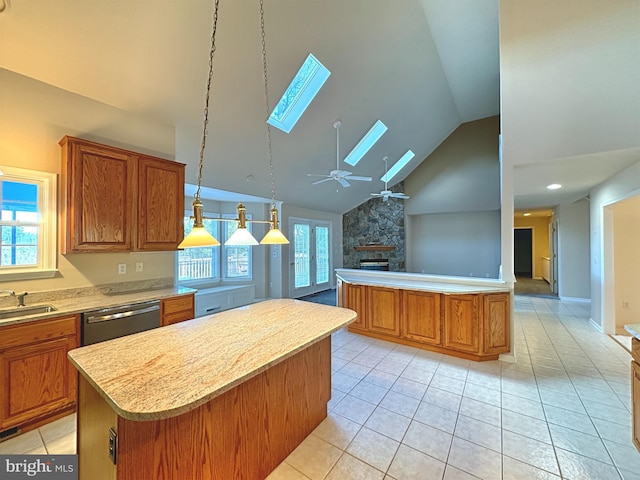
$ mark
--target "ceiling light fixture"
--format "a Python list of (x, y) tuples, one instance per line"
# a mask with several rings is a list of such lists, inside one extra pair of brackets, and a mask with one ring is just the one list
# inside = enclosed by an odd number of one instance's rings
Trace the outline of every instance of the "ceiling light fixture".
[[(224, 244), (229, 245), (257, 245), (258, 243), (246, 227), (247, 222), (270, 224), (270, 229), (261, 241), (260, 244), (286, 244), (290, 243), (278, 228), (278, 213), (275, 197), (275, 188), (270, 125), (266, 123), (268, 148), (269, 170), (271, 181), (271, 201), (270, 220), (246, 220), (246, 207), (241, 202), (237, 207), (237, 219), (231, 219), (218, 217), (212, 218), (203, 216), (203, 206), (200, 195), (204, 157), (207, 135), (210, 93), (213, 76), (213, 59), (216, 48), (215, 41), (219, 8), (219, 0), (214, 0), (214, 7), (208, 78), (206, 90), (202, 139), (200, 151), (197, 184), (197, 188), (192, 204), (194, 213), (191, 217), (194, 221), (192, 229), (177, 248), (189, 248), (221, 245), (218, 241), (206, 231), (202, 220), (211, 220), (223, 222), (238, 222), (236, 230)], [(263, 0), (260, 0), (260, 25), (261, 29), (264, 82), (265, 103), (267, 119), (269, 118), (269, 106), (266, 55)]]
[(531, 216), (531, 213), (527, 212), (528, 213), (523, 213), (523, 216), (526, 217)]
[(546, 188), (550, 190), (554, 190), (559, 189), (563, 186), (560, 184), (553, 183), (553, 184), (548, 185)]

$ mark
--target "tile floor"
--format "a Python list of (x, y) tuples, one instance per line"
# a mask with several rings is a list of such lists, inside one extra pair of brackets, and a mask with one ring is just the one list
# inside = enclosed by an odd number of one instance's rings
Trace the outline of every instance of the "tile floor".
[[(341, 331), (333, 336), (333, 392), (327, 419), (269, 476), (269, 480), (302, 480), (435, 479), (458, 480), (482, 478), (490, 480), (565, 479), (585, 480), (640, 479), (640, 456), (631, 442), (629, 353), (611, 338), (596, 331), (589, 323), (589, 309), (586, 305), (533, 297), (515, 296), (515, 336), (517, 363), (496, 362), (473, 362), (380, 341)], [(72, 453), (75, 449), (75, 416), (70, 416), (0, 444), (0, 453)]]

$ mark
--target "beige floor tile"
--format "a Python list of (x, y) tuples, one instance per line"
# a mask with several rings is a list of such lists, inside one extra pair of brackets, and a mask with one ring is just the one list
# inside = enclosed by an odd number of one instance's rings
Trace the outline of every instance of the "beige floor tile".
[(432, 379), (429, 385), (430, 386), (453, 393), (458, 395), (462, 395), (465, 386), (466, 380), (462, 380), (452, 377), (447, 376), (443, 373), (438, 370)]
[(457, 412), (460, 406), (462, 396), (460, 395), (443, 390), (433, 387), (429, 387), (423, 398), (424, 402), (430, 403), (438, 406), (447, 409)]
[(345, 452), (334, 466), (325, 480), (381, 480), (385, 477), (384, 473), (350, 455)]
[(414, 419), (422, 423), (444, 431), (453, 435), (458, 416), (457, 412), (439, 407), (435, 405), (424, 402), (421, 402), (414, 416)]
[(507, 456), (503, 456), (503, 480), (559, 480), (560, 477), (551, 473), (534, 467), (530, 465), (511, 458)]
[(612, 480), (619, 479), (620, 475), (614, 466), (607, 464), (570, 452), (559, 449), (557, 452), (557, 456), (563, 478), (569, 480), (601, 479)]
[(412, 421), (407, 431), (402, 443), (444, 462), (446, 462), (449, 452), (452, 440), (452, 435), (416, 421)]
[(33, 430), (21, 435), (11, 438), (0, 443), (0, 454), (21, 454), (38, 449), (44, 448), (44, 444), (38, 431), (39, 430)]
[(437, 479), (442, 478), (445, 467), (445, 463), (418, 451), (401, 444), (388, 471), (389, 475), (398, 480)]
[(497, 427), (501, 427), (501, 408), (496, 406), (466, 397), (463, 397), (460, 408), (459, 413), (468, 417), (471, 417), (493, 425)]
[(294, 468), (285, 461), (280, 464), (265, 480), (309, 480), (309, 478)]
[(399, 377), (396, 381), (391, 388), (392, 391), (421, 400), (426, 392), (428, 385), (424, 383), (417, 382), (404, 377)]
[(553, 424), (549, 424), (553, 445), (558, 448), (582, 455), (602, 462), (611, 464), (612, 460), (600, 437), (586, 434), (557, 425)]
[(640, 473), (640, 454), (633, 444), (624, 445), (619, 443), (608, 441), (604, 441), (606, 447), (614, 461), (615, 465), (619, 468), (634, 472)]
[(489, 480), (494, 479), (500, 479), (502, 474), (502, 455), (491, 450), (460, 438), (454, 437), (451, 448), (448, 460), (448, 464), (480, 478)]
[(559, 475), (558, 467), (554, 449), (551, 445), (522, 435), (507, 431), (503, 431), (503, 454), (515, 459), (551, 473)]
[(344, 451), (362, 426), (346, 418), (332, 412), (327, 417), (312, 433), (317, 436)]
[(530, 399), (524, 398), (506, 393), (503, 393), (502, 398), (502, 408), (511, 411), (536, 418), (543, 420), (545, 420), (545, 417), (542, 405), (539, 401), (535, 401)]
[(366, 427), (377, 432), (387, 436), (397, 441), (401, 441), (403, 438), (409, 426), (411, 419), (399, 414), (381, 407), (377, 407), (365, 424)]
[(285, 461), (297, 470), (313, 480), (320, 480), (325, 477), (342, 454), (342, 450), (339, 449), (311, 433), (285, 460)]
[(374, 368), (363, 380), (372, 384), (380, 386), (384, 388), (390, 389), (398, 378), (398, 375), (391, 374)]
[(455, 429), (454, 436), (467, 440), (495, 451), (502, 454), (502, 432), (501, 428), (464, 415), (460, 414)]
[(45, 444), (46, 449), (49, 454), (76, 454), (76, 435), (75, 431), (74, 431)]
[(350, 395), (354, 396), (361, 399), (373, 404), (376, 405), (382, 400), (389, 390), (385, 388), (366, 382), (361, 382), (351, 390)]
[(381, 471), (386, 472), (399, 446), (399, 442), (395, 441), (388, 437), (364, 427), (358, 433), (347, 449), (347, 453), (372, 466)]
[(391, 390), (379, 404), (382, 407), (410, 418), (414, 415), (420, 403), (420, 400), (392, 391)]
[(469, 381), (465, 384), (465, 389), (463, 393), (463, 401), (464, 397), (483, 402), (494, 406), (501, 407), (501, 394), (499, 390), (476, 384)]
[(575, 430), (592, 435), (598, 435), (589, 416), (580, 413), (576, 413), (571, 411), (556, 407), (545, 405), (544, 409), (546, 416), (547, 422)]
[(549, 425), (543, 420), (541, 420), (514, 412), (503, 410), (502, 413), (502, 428), (506, 430), (524, 435), (546, 443), (551, 444), (551, 437), (549, 431)]
[(45, 443), (48, 443), (69, 433), (75, 432), (76, 426), (76, 414), (71, 414), (48, 424), (44, 425), (39, 428), (42, 438)]
[(334, 412), (355, 422), (361, 425), (363, 425), (371, 414), (375, 409), (376, 405), (358, 398), (347, 394), (344, 399), (333, 409)]
[(477, 477), (454, 467), (450, 465), (447, 465), (445, 471), (444, 475), (443, 480), (476, 480), (480, 477)]

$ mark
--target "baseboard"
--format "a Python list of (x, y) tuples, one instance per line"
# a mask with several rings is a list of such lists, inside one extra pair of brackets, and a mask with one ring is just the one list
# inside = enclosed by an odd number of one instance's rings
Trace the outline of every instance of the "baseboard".
[(603, 329), (602, 329), (601, 325), (597, 324), (591, 317), (589, 320), (589, 322), (599, 333), (603, 333)]
[(503, 361), (509, 363), (516, 363), (516, 359), (515, 352), (511, 352), (513, 353), (500, 354), (499, 357), (499, 361)]
[(591, 299), (589, 298), (575, 297), (567, 297), (561, 296), (558, 298), (562, 301), (568, 302), (585, 303), (591, 303)]

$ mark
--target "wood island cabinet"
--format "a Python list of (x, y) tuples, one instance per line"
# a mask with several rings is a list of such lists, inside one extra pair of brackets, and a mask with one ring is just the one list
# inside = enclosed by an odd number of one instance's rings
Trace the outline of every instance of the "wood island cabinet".
[(400, 335), (400, 291), (396, 289), (374, 286), (368, 286), (366, 292), (366, 302), (368, 325), (369, 331), (396, 336)]
[(634, 360), (632, 363), (632, 396), (633, 410), (632, 414), (633, 426), (633, 441), (637, 449), (640, 451), (640, 364)]
[(24, 432), (71, 411), (75, 410), (77, 390), (77, 372), (67, 358), (67, 352), (79, 346), (79, 317), (72, 315), (12, 325), (0, 328), (0, 404), (0, 433), (16, 427)]
[(65, 136), (60, 142), (62, 149), (62, 159), (59, 208), (60, 224), (60, 247), (62, 253), (148, 251), (175, 250), (183, 237), (184, 193), (184, 165), (182, 164), (76, 138)]
[[(453, 355), (473, 360), (494, 360), (502, 353), (510, 351), (510, 328), (511, 294), (506, 292), (466, 293), (445, 293), (433, 291), (384, 287), (373, 285), (351, 284), (339, 279), (338, 300), (341, 306), (355, 310), (358, 314), (358, 321), (349, 325), (349, 331), (385, 340)], [(362, 317), (363, 310), (367, 315)]]
[(195, 317), (194, 294), (189, 294), (160, 300), (161, 302), (161, 326), (164, 326), (192, 319)]
[(407, 290), (402, 292), (402, 336), (407, 339), (438, 346), (442, 344), (441, 335), (441, 294), (432, 292)]

